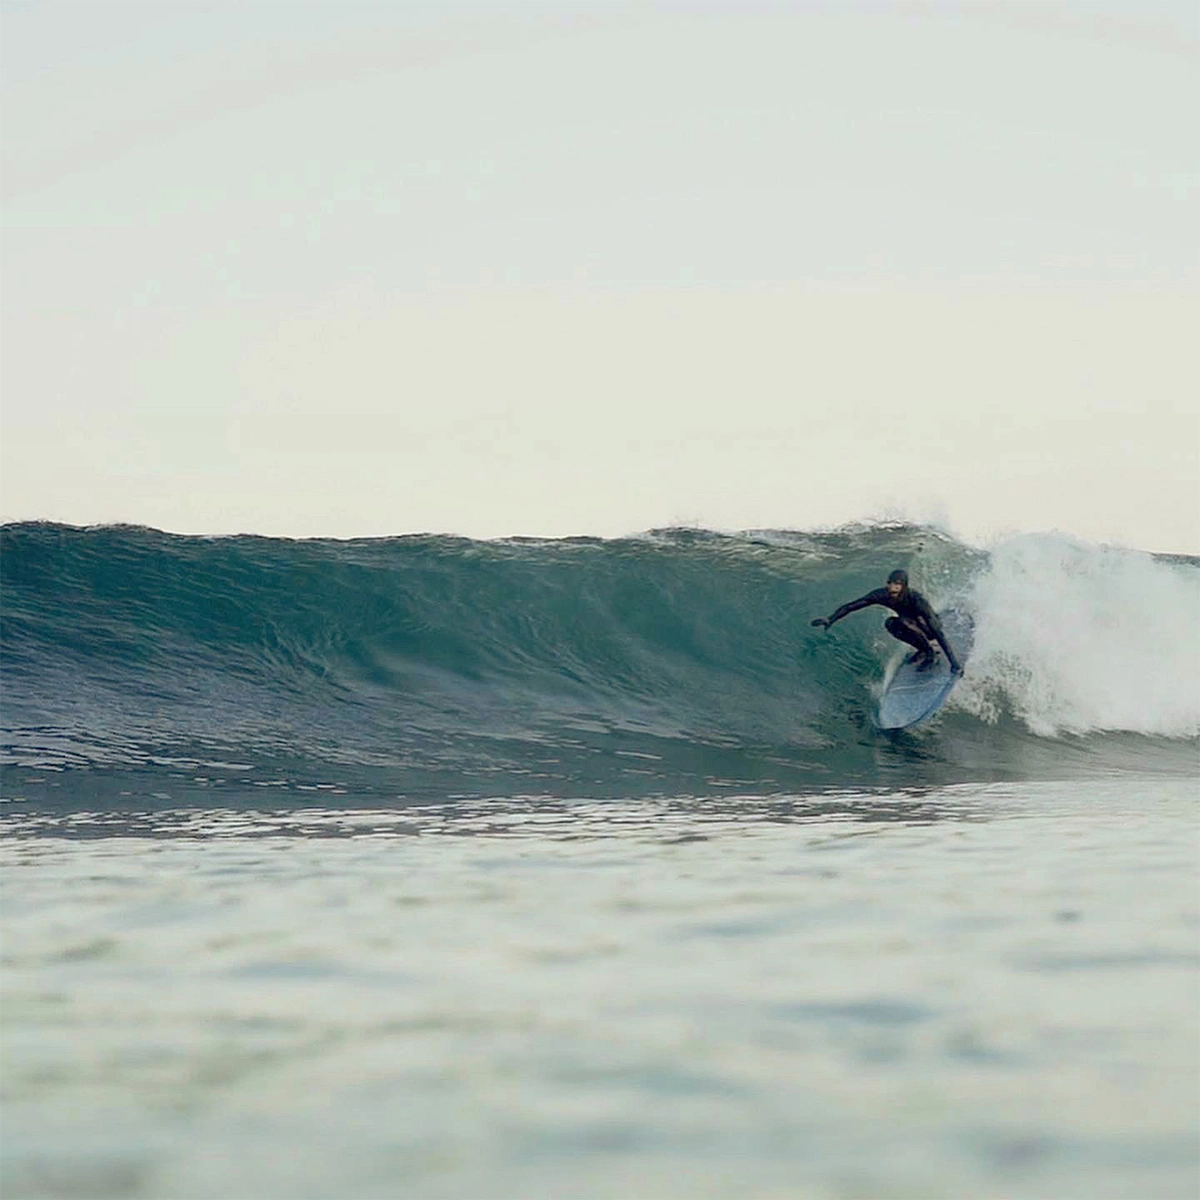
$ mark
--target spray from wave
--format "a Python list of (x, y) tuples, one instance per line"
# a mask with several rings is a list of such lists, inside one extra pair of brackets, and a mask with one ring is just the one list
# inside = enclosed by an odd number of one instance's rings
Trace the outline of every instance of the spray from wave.
[(993, 721), (1005, 708), (1040, 736), (1122, 731), (1184, 739), (1200, 735), (1200, 638), (1197, 633), (1200, 598), (1196, 565), (1166, 562), (1138, 552), (1089, 545), (1058, 534), (1016, 537), (996, 547), (971, 591), (977, 631), (972, 671), (956, 697), (961, 707)]

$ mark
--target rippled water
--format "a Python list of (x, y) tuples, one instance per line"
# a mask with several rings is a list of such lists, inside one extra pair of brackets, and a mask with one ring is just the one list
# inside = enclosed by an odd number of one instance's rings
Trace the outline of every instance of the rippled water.
[(6, 803), (3, 851), (3, 1191), (4, 1197), (1194, 1197), (1200, 1178), (1200, 875), (1194, 782), (1129, 777), (1083, 783), (966, 785), (926, 791), (597, 803), (515, 799), (378, 810), (291, 809), (68, 813)]

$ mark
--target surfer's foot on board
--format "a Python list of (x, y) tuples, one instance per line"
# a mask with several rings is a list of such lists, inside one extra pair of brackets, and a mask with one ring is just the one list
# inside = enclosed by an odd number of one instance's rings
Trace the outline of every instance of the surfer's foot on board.
[(923, 672), (929, 670), (937, 660), (936, 654), (929, 652), (930, 653), (919, 654), (914, 658), (917, 672)]

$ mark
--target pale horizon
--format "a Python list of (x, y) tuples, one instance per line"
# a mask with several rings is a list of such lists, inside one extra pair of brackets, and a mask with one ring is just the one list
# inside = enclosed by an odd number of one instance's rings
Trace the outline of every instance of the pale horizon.
[(3, 356), (0, 360), (0, 519), (139, 524), (181, 533), (353, 538), (424, 532), (475, 536), (618, 536), (679, 524), (723, 530), (828, 528), (871, 518), (933, 522), (974, 543), (1044, 529), (1155, 552), (1200, 554), (1200, 224), (1197, 220), (1197, 10), (1185, 4), (614, 6), (564, 3), (4, 6)]

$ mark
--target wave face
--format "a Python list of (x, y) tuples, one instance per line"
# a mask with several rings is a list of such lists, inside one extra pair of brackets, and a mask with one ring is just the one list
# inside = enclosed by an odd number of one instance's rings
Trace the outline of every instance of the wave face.
[[(1015, 538), (985, 554), (930, 528), (858, 525), (832, 532), (729, 535), (676, 529), (627, 539), (474, 541), (441, 535), (348, 541), (181, 537), (129, 526), (85, 529), (26, 522), (2, 530), (3, 759), (6, 797), (56, 793), (56, 803), (96, 803), (129, 793), (176, 800), (302, 792), (341, 803), (483, 795), (617, 796), (933, 784), (1127, 770), (1194, 771), (1200, 724), (1200, 562), (1092, 546), (1052, 534)], [(871, 722), (881, 681), (899, 646), (882, 631), (883, 609), (854, 613), (829, 632), (810, 628), (809, 620), (870, 589), (900, 565), (936, 605), (967, 607), (976, 619), (976, 644), (965, 678), (941, 716), (912, 732), (884, 735)]]

